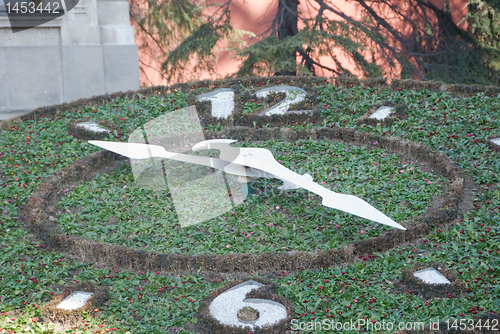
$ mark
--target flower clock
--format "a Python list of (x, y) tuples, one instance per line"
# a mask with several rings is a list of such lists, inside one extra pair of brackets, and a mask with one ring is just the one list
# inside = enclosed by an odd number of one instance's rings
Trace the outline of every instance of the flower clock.
[[(26, 226), (41, 241), (42, 249), (74, 258), (82, 269), (74, 269), (77, 280), (96, 282), (108, 291), (107, 299), (96, 308), (99, 315), (115, 314), (124, 330), (147, 328), (149, 332), (284, 333), (290, 331), (315, 331), (307, 326), (320, 322), (334, 328), (350, 323), (343, 331), (368, 331), (368, 324), (411, 322), (422, 316), (428, 328), (445, 319), (443, 305), (452, 313), (449, 323), (466, 311), (454, 304), (456, 298), (467, 300), (469, 309), (491, 311), (496, 299), (489, 299), (498, 287), (494, 235), (499, 230), (484, 220), (481, 232), (460, 221), (468, 219), (473, 187), (466, 166), (454, 162), (436, 139), (441, 134), (420, 138), (408, 122), (418, 115), (432, 119), (417, 126), (435, 134), (437, 121), (429, 111), (421, 115), (414, 106), (431, 109), (438, 103), (417, 92), (350, 83), (341, 88), (321, 78), (281, 78), (191, 83), (113, 98), (101, 105), (90, 102), (60, 115), (74, 124), (84, 121), (107, 125), (108, 135), (81, 137), (60, 129), (79, 153), (52, 169), (29, 195), (23, 209)], [(413, 277), (413, 271), (423, 269), (428, 263), (449, 273), (450, 287), (428, 289)], [(449, 260), (446, 254), (457, 254), (470, 247), (468, 258)], [(381, 107), (386, 106), (384, 119), (369, 118)], [(77, 283), (61, 279), (51, 284), (63, 288)], [(31, 133), (32, 140), (42, 141), (42, 134)], [(487, 201), (496, 201), (493, 192)]]

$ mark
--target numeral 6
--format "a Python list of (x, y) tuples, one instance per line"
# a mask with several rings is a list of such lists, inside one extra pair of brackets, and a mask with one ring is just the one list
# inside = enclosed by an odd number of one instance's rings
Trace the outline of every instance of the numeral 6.
[[(246, 299), (246, 295), (253, 290), (259, 288), (264, 285), (252, 280), (248, 280), (225, 291), (216, 297), (209, 306), (211, 316), (224, 325), (255, 328), (255, 327), (272, 326), (287, 317), (287, 311), (284, 305), (274, 301), (263, 299)], [(258, 316), (256, 320), (250, 321), (244, 321), (238, 317), (238, 311), (246, 307), (249, 307), (258, 311)]]

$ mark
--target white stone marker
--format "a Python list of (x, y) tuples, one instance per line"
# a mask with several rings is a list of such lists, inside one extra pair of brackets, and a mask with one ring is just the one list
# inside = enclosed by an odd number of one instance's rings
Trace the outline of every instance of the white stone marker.
[(57, 308), (61, 309), (70, 310), (74, 310), (80, 308), (84, 306), (86, 302), (86, 301), (94, 294), (89, 292), (75, 291), (67, 297), (57, 305)]
[(201, 94), (196, 97), (200, 101), (212, 101), (212, 107), (211, 114), (213, 117), (226, 119), (233, 113), (234, 107), (234, 91), (229, 88), (221, 88), (208, 93)]
[(274, 93), (285, 93), (286, 95), (285, 99), (274, 106), (261, 113), (261, 115), (269, 116), (274, 115), (282, 115), (288, 113), (310, 113), (313, 111), (311, 110), (292, 111), (288, 110), (291, 105), (304, 101), (307, 94), (306, 91), (300, 88), (292, 86), (275, 86), (262, 89), (253, 94), (259, 98), (266, 98), (269, 94)]
[(367, 118), (372, 119), (382, 120), (386, 118), (394, 109), (394, 107), (383, 106), (378, 109), (372, 114)]
[(433, 267), (430, 267), (425, 269), (417, 271), (413, 273), (414, 277), (418, 278), (424, 282), (428, 284), (451, 284), (451, 283), (446, 277)]
[[(246, 299), (246, 295), (252, 290), (259, 288), (264, 285), (252, 280), (248, 280), (225, 291), (215, 298), (209, 306), (210, 314), (222, 324), (243, 327), (247, 326), (251, 328), (267, 326), (271, 326), (277, 323), (281, 320), (287, 318), (287, 312), (285, 306), (275, 301), (260, 299)], [(237, 311), (242, 308), (247, 306), (259, 311), (259, 317), (252, 323), (244, 322), (238, 318)]]
[(110, 131), (102, 127), (97, 123), (94, 121), (89, 121), (87, 122), (82, 122), (75, 125), (78, 127), (83, 128), (89, 131), (96, 133), (108, 132)]
[(491, 142), (495, 144), (500, 146), (500, 137), (498, 138), (496, 138), (490, 139)]

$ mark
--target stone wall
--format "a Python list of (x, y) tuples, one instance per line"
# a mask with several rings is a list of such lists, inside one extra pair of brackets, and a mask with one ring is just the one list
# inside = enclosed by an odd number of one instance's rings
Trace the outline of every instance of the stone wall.
[(0, 0), (0, 115), (15, 111), (31, 110), (38, 107), (68, 102), (97, 95), (139, 89), (138, 49), (134, 41), (134, 31), (130, 24), (128, 4), (126, 0), (82, 0), (71, 10), (64, 15), (37, 27), (14, 33), (11, 29), (3, 1)]

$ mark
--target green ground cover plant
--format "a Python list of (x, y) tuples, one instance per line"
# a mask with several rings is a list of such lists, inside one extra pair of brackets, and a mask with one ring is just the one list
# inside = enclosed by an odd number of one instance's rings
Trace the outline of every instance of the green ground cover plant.
[[(249, 276), (268, 276), (280, 286), (279, 294), (293, 301), (297, 318), (304, 322), (322, 320), (328, 317), (337, 321), (365, 318), (369, 321), (401, 322), (438, 320), (469, 319), (474, 316), (497, 316), (500, 309), (500, 203), (498, 151), (492, 150), (487, 141), (490, 136), (500, 135), (499, 125), (500, 96), (487, 96), (481, 93), (463, 97), (454, 97), (445, 92), (379, 89), (361, 84), (344, 87), (329, 84), (317, 86), (323, 111), (323, 123), (295, 124), (293, 129), (323, 126), (352, 128), (385, 136), (396, 136), (425, 144), (451, 157), (473, 179), (474, 207), (461, 220), (448, 228), (438, 229), (411, 244), (380, 254), (374, 254), (342, 268), (324, 268), (318, 271), (302, 268), (292, 272), (248, 273)], [(127, 134), (148, 120), (170, 111), (185, 107), (187, 94), (180, 91), (164, 96), (141, 96), (119, 99), (107, 104), (95, 106), (89, 104), (75, 110), (62, 112), (50, 117), (41, 117), (10, 124), (0, 134), (0, 333), (82, 333), (95, 332), (140, 333), (189, 332), (187, 324), (197, 321), (195, 317), (201, 299), (215, 289), (221, 287), (234, 276), (195, 272), (180, 274), (125, 271), (102, 264), (87, 264), (47, 248), (23, 229), (22, 211), (28, 197), (44, 178), (78, 159), (99, 149), (83, 142), (67, 132), (66, 123), (87, 117), (108, 120), (121, 128), (111, 134), (109, 140), (125, 141)], [(66, 286), (87, 281), (110, 289), (110, 298), (103, 307), (85, 315), (87, 321), (71, 328), (42, 322), (40, 307)], [(405, 287), (401, 280), (401, 271), (416, 264), (438, 262), (452, 269), (465, 286), (461, 297), (447, 294), (427, 299)], [(378, 123), (358, 125), (355, 120), (374, 104), (389, 100), (406, 106), (406, 115), (397, 117), (390, 125)], [(96, 205), (103, 200), (103, 192), (87, 192), (83, 185), (76, 185), (69, 193), (80, 194)], [(284, 204), (267, 200), (270, 204), (248, 203), (272, 212), (278, 218)], [(423, 183), (423, 177), (431, 181), (431, 186), (437, 186), (434, 177), (414, 168), (415, 182)], [(222, 247), (230, 241), (219, 240), (212, 251), (232, 252), (239, 247)], [(379, 168), (389, 165), (393, 175), (403, 168), (400, 161), (384, 165), (378, 156)], [(122, 186), (123, 196), (135, 196), (121, 185), (127, 182), (128, 172), (114, 186)], [(245, 220), (245, 232), (251, 232), (250, 218), (243, 211), (238, 213)], [(356, 225), (357, 238), (365, 238), (381, 228), (370, 230), (362, 237)], [(290, 163), (292, 157), (282, 157), (283, 164)], [(301, 243), (283, 246), (299, 249)], [(237, 215), (228, 214), (226, 225)], [(339, 146), (338, 151), (347, 148), (350, 152), (356, 148)], [(358, 154), (382, 154), (377, 150)], [(348, 181), (357, 195), (354, 180)], [(323, 156), (316, 153), (315, 158), (320, 163)], [(384, 203), (389, 211), (394, 203)], [(269, 142), (265, 145), (286, 145)]]

